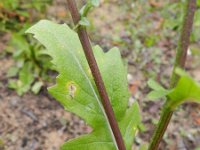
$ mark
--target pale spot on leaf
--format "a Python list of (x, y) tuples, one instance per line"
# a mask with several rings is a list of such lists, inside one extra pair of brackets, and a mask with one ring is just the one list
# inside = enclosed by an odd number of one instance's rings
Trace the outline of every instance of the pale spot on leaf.
[(67, 85), (68, 95), (72, 98), (76, 97), (75, 96), (76, 90), (77, 92), (77, 87), (75, 83), (73, 82), (68, 82)]

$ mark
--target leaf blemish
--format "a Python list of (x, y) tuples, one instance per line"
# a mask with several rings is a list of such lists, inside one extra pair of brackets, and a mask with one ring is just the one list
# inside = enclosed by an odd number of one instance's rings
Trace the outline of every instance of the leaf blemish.
[(68, 95), (72, 98), (76, 97), (75, 96), (75, 94), (77, 90), (77, 86), (74, 84), (76, 83), (70, 82), (68, 83), (67, 84)]

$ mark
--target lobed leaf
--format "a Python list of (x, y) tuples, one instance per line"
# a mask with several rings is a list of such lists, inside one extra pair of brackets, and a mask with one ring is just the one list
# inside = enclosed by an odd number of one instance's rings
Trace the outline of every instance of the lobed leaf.
[(150, 88), (154, 90), (150, 92), (147, 96), (150, 100), (156, 100), (160, 98), (164, 97), (170, 93), (172, 91), (164, 89), (161, 85), (154, 80), (152, 79), (150, 79), (147, 83)]
[[(27, 33), (32, 33), (36, 39), (40, 41), (47, 49), (47, 53), (52, 57), (52, 62), (59, 73), (56, 79), (56, 85), (48, 89), (51, 94), (63, 105), (66, 110), (74, 113), (86, 121), (85, 122), (93, 128), (93, 132), (68, 141), (60, 148), (63, 150), (94, 150), (92, 149), (101, 150), (114, 150), (118, 149), (106, 115), (102, 105), (90, 70), (85, 57), (77, 34), (65, 24), (61, 25), (46, 20), (42, 20), (27, 31)], [(95, 46), (93, 49), (95, 57), (101, 73), (117, 120), (126, 145), (127, 150), (131, 150), (132, 141), (137, 130), (137, 127), (140, 122), (140, 117), (138, 104), (134, 103), (131, 107), (127, 109), (129, 95), (127, 87), (126, 70), (122, 63), (120, 54), (118, 48), (114, 48), (105, 54), (99, 46)]]
[(149, 79), (147, 83), (150, 88), (156, 91), (165, 90), (161, 85), (154, 80), (152, 79), (150, 79), (150, 81)]
[(179, 68), (178, 68), (174, 71), (176, 71), (176, 74), (180, 76), (179, 80), (176, 86), (176, 87), (171, 90), (167, 90), (165, 89), (157, 83), (155, 81), (151, 80), (148, 81), (148, 85), (154, 90), (148, 94), (148, 98), (149, 98), (152, 100), (157, 99), (163, 97), (168, 97), (168, 106), (172, 109), (174, 109), (181, 104), (186, 101), (189, 101), (200, 102), (200, 84), (198, 83), (189, 76), (186, 72)]
[(176, 73), (180, 76), (180, 78), (176, 86), (168, 95), (169, 99), (170, 99), (169, 104), (172, 108), (174, 108), (186, 101), (191, 101), (200, 103), (200, 84), (198, 83), (194, 80), (187, 74), (182, 70), (180, 69), (176, 69)]

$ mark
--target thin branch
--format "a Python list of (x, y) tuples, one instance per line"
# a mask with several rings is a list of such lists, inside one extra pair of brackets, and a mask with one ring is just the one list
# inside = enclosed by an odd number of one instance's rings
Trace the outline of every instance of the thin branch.
[[(176, 59), (175, 61), (171, 79), (170, 84), (170, 88), (171, 88), (175, 87), (177, 83), (179, 78), (176, 74), (175, 71), (177, 67), (184, 69), (186, 60), (187, 58), (188, 47), (190, 42), (190, 34), (192, 30), (194, 16), (196, 8), (196, 0), (188, 0), (185, 11), (185, 14), (181, 31), (181, 33), (178, 44), (176, 55)], [(171, 109), (168, 105), (168, 103), (169, 99), (168, 99), (165, 104), (160, 118), (159, 122), (155, 131), (149, 147), (149, 150), (157, 150), (165, 132), (167, 128), (173, 114), (174, 110)]]
[(185, 14), (181, 31), (181, 34), (179, 39), (178, 44), (176, 55), (176, 59), (174, 64), (174, 68), (172, 74), (171, 82), (170, 85), (172, 89), (176, 84), (178, 80), (178, 76), (176, 75), (175, 70), (178, 66), (179, 67), (183, 69), (184, 69), (187, 57), (188, 48), (190, 43), (190, 32), (191, 34), (193, 24), (194, 16), (196, 9), (196, 0), (188, 0), (185, 10)]
[[(111, 128), (114, 135), (115, 141), (116, 141), (118, 150), (126, 150), (124, 142), (121, 134), (116, 120), (114, 114), (109, 98), (99, 70), (98, 66), (95, 59), (91, 45), (89, 40), (88, 35), (85, 28), (83, 27), (78, 27), (78, 35), (80, 40), (86, 57), (90, 68), (94, 78), (94, 80), (96, 84), (105, 112), (108, 118), (109, 123)], [(80, 18), (80, 15), (77, 8), (75, 0), (67, 0), (68, 6), (70, 11), (75, 25), (79, 22)]]

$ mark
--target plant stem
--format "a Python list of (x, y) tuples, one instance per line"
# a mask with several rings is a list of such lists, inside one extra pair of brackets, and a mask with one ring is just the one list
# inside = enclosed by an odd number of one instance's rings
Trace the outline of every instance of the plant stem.
[(162, 113), (158, 124), (157, 127), (154, 132), (153, 137), (152, 139), (149, 147), (148, 150), (157, 150), (165, 132), (170, 121), (173, 114), (173, 112), (170, 108), (164, 107)]
[[(179, 67), (183, 69), (184, 69), (186, 60), (187, 58), (188, 47), (190, 42), (190, 35), (192, 28), (195, 10), (196, 10), (196, 0), (188, 0), (186, 4), (185, 13), (184, 11), (185, 15), (183, 21), (183, 23), (177, 49), (175, 62), (174, 65), (172, 74), (170, 82), (170, 88), (174, 88), (175, 87), (177, 83), (179, 78), (175, 72), (176, 68)], [(165, 102), (164, 107), (158, 124), (155, 130), (149, 147), (148, 150), (158, 150), (159, 146), (160, 143), (167, 128), (173, 114), (174, 110), (169, 107), (168, 103), (170, 100), (171, 99), (167, 99), (166, 104)]]
[[(89, 39), (87, 32), (85, 28), (81, 26), (79, 26), (78, 29), (78, 35), (82, 45), (83, 49), (94, 79), (96, 85), (105, 111), (106, 115), (107, 115), (110, 126), (114, 135), (115, 140), (117, 145), (118, 150), (126, 150), (124, 142), (119, 128), (116, 120), (114, 114), (106, 89), (103, 81), (97, 64), (95, 59), (91, 45)], [(80, 15), (77, 8), (75, 0), (67, 0), (68, 6), (70, 11), (75, 25), (79, 22), (80, 18)]]
[(181, 34), (179, 39), (178, 44), (176, 55), (176, 57), (173, 70), (170, 84), (171, 88), (175, 87), (176, 84), (178, 80), (178, 77), (176, 73), (175, 74), (175, 70), (178, 66), (179, 67), (183, 69), (184, 69), (186, 60), (187, 58), (187, 54), (190, 41), (190, 32), (191, 34), (193, 24), (194, 16), (196, 8), (196, 0), (187, 0), (185, 11), (185, 14), (181, 31)]

